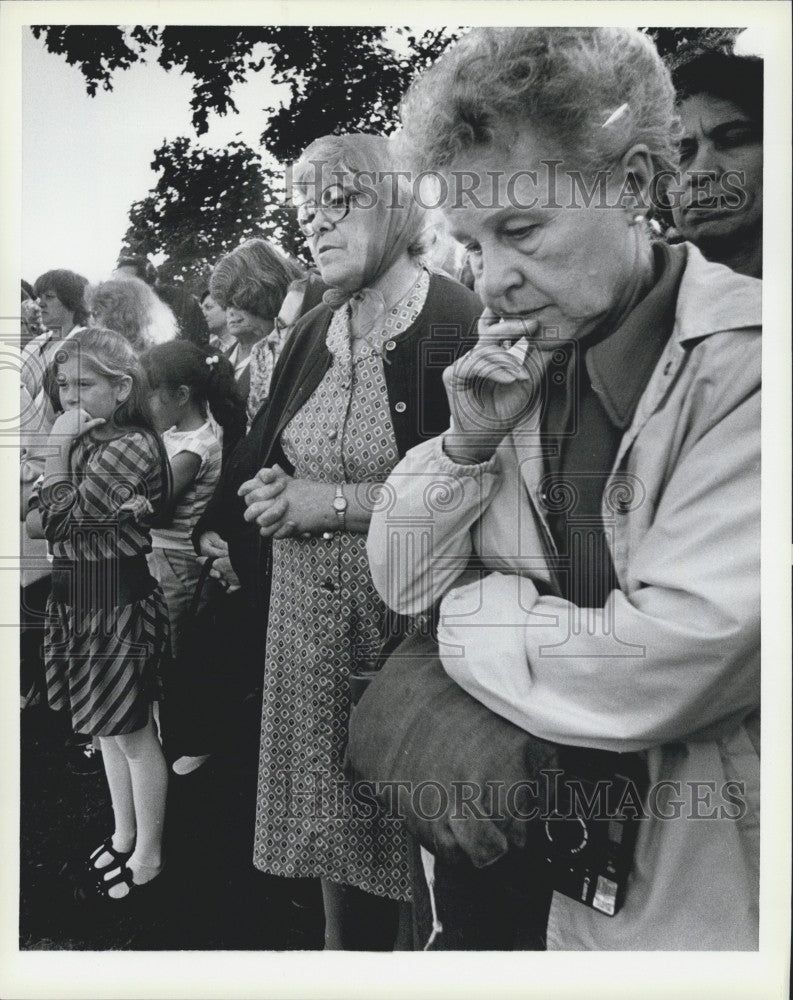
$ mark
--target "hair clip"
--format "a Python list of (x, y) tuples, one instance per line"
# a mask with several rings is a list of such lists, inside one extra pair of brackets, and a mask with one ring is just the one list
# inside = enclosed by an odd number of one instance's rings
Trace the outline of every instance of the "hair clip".
[(621, 117), (622, 117), (629, 108), (628, 103), (624, 103), (612, 113), (600, 127), (604, 128), (612, 124)]
[(218, 355), (214, 355), (206, 358), (205, 360), (207, 365), (212, 366), (218, 364), (220, 359)]

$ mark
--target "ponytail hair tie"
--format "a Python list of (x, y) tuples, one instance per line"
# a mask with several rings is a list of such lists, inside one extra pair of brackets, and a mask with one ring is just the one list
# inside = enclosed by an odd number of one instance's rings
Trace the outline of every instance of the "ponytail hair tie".
[(219, 357), (216, 353), (216, 355), (210, 356), (205, 359), (207, 365), (211, 367), (219, 363)]

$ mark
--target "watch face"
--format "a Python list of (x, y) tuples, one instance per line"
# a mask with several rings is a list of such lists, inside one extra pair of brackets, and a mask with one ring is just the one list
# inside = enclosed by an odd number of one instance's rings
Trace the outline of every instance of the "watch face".
[(342, 497), (336, 497), (333, 501), (333, 506), (336, 511), (340, 513), (345, 511), (347, 507), (347, 502), (346, 498)]

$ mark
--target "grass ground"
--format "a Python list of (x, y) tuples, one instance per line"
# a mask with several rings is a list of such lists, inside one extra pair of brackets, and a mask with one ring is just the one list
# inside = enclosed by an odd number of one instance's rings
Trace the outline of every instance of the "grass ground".
[(79, 863), (112, 831), (111, 811), (103, 773), (76, 775), (67, 766), (63, 743), (68, 731), (56, 714), (38, 708), (23, 711), (21, 742), (20, 901), (20, 949), (133, 950), (295, 950), (322, 948), (323, 920), (318, 883), (274, 878), (258, 872), (251, 864), (256, 776), (256, 749), (251, 745), (231, 746), (188, 777), (171, 777), (165, 835), (166, 871), (159, 902), (142, 912), (111, 916), (75, 902), (73, 895)]

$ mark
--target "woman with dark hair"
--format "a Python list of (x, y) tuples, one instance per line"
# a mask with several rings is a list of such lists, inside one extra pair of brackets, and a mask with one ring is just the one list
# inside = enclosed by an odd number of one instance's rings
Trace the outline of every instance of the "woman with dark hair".
[(209, 345), (211, 349), (219, 349), (227, 357), (233, 349), (236, 343), (235, 339), (228, 331), (226, 321), (225, 311), (212, 297), (208, 287), (200, 297), (200, 305), (206, 321), (209, 332)]
[(45, 385), (47, 370), (53, 359), (59, 342), (87, 322), (89, 311), (86, 300), (87, 279), (71, 270), (57, 269), (42, 274), (35, 282), (34, 289), (40, 312), (40, 322), (46, 331), (28, 342), (22, 351), (21, 362), (22, 382), (34, 403), (43, 406), (52, 422), (52, 410), (48, 400), (40, 398)]
[(322, 302), (323, 296), (328, 289), (318, 274), (314, 272), (308, 272), (305, 276), (292, 281), (290, 285), (279, 312), (275, 319), (273, 332), (255, 345), (251, 353), (251, 363), (250, 368), (251, 380), (247, 411), (249, 429), (258, 410), (266, 402), (275, 365), (279, 354), (296, 323), (303, 315)]
[[(244, 573), (244, 555), (257, 552), (255, 528), (260, 536), (258, 562), (249, 573), (262, 588), (259, 614), (269, 607), (254, 862), (258, 869), (279, 876), (321, 878), (325, 911), (327, 948), (392, 949), (410, 894), (405, 835), (400, 823), (357, 807), (344, 787), (342, 770), (351, 700), (350, 675), (357, 666), (376, 662), (383, 644), (397, 628), (373, 589), (365, 551), (365, 535), (381, 482), (407, 449), (447, 424), (448, 410), (433, 352), (454, 358), (480, 310), (478, 298), (453, 280), (427, 271), (422, 264), (426, 218), (407, 184), (391, 190), (397, 167), (392, 139), (355, 134), (320, 138), (303, 153), (293, 173), (298, 221), (328, 290), (322, 303), (296, 323), (275, 369), (267, 401), (234, 456), (194, 537), (207, 555), (228, 541), (234, 563)], [(272, 542), (272, 589), (268, 595), (270, 538)], [(359, 183), (376, 182), (364, 193)]]
[[(271, 373), (284, 342), (276, 329), (274, 337), (275, 321), (291, 283), (302, 275), (300, 268), (263, 239), (248, 239), (216, 263), (210, 281), (210, 294), (217, 304), (226, 310), (227, 332), (237, 339), (237, 345), (228, 357), (234, 365), (240, 394), (248, 401), (255, 370), (264, 369)], [(250, 417), (255, 413), (258, 399), (252, 399), (248, 407)]]
[[(32, 287), (23, 282), (22, 293), (32, 297), (22, 302), (21, 403), (21, 425), (20, 499), (23, 520), (34, 485), (44, 471), (48, 436), (61, 406), (52, 368), (59, 346), (83, 327), (89, 316), (85, 294), (88, 283), (85, 277), (67, 269), (55, 269), (42, 274)], [(39, 538), (30, 538), (24, 530), (21, 534), (21, 547), (23, 560), (22, 579), (24, 585), (23, 622), (23, 695), (35, 699), (42, 686), (39, 634), (35, 623), (35, 611), (42, 611), (49, 591), (50, 572), (45, 541)], [(69, 740), (69, 762), (82, 771), (99, 767), (98, 749), (89, 737), (74, 735)]]
[(74, 327), (84, 325), (89, 317), (85, 299), (87, 281), (84, 277), (69, 270), (61, 269), (47, 272), (36, 279), (35, 292), (41, 311), (42, 324), (48, 329), (66, 336)]
[(680, 146), (680, 184), (669, 187), (674, 225), (682, 237), (694, 243), (708, 260), (724, 264), (741, 274), (762, 278), (763, 159), (763, 59), (710, 51), (681, 64), (672, 74), (683, 133)]
[[(104, 282), (93, 288), (89, 287), (86, 279), (69, 271), (53, 271), (41, 276), (36, 283), (44, 324), (50, 327), (46, 334), (30, 342), (22, 353), (22, 383), (42, 435), (51, 427), (60, 408), (59, 394), (53, 378), (53, 364), (58, 346), (77, 332), (90, 314), (94, 315), (94, 323), (122, 335), (138, 353), (155, 343), (174, 338), (176, 334), (175, 320), (168, 309), (144, 283), (135, 278)], [(34, 448), (29, 448), (25, 457), (30, 468), (27, 473), (35, 479), (43, 467), (43, 459)]]

